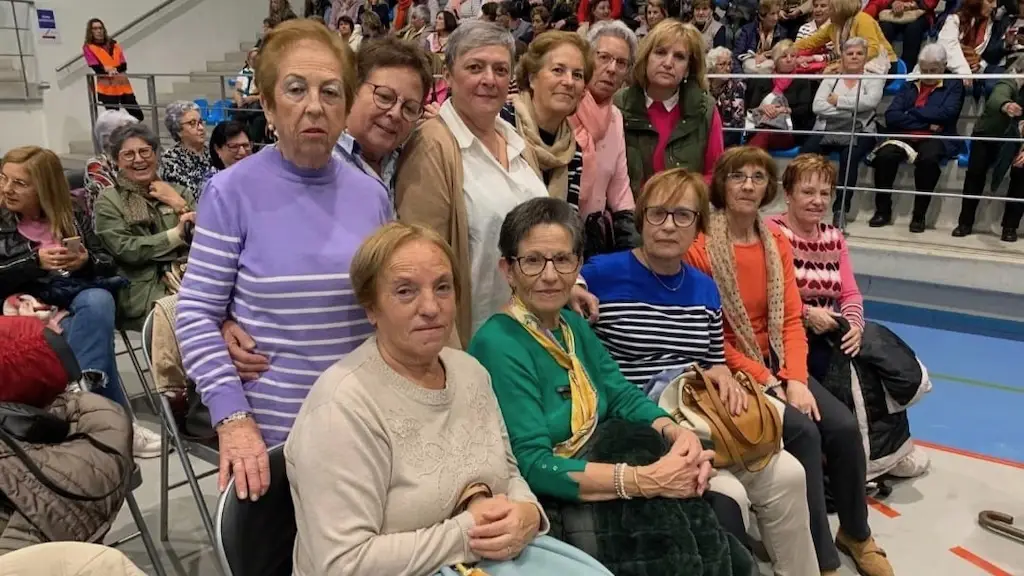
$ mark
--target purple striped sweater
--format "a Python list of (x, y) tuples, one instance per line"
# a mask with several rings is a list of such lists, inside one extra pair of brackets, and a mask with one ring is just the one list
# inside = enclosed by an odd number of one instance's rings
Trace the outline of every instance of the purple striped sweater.
[[(321, 373), (368, 338), (373, 331), (353, 294), (347, 269), (360, 242), (391, 218), (388, 197), (377, 182), (350, 164), (334, 159), (322, 170), (303, 170), (286, 161), (277, 148), (268, 148), (213, 176), (201, 197), (195, 235), (177, 307), (176, 332), (186, 373), (194, 382), (215, 423), (237, 411), (251, 411), (268, 445), (283, 443), (308, 392)], [(256, 381), (242, 383), (229, 357), (219, 326), (230, 316), (256, 341), (256, 351), (269, 357), (271, 368)]]

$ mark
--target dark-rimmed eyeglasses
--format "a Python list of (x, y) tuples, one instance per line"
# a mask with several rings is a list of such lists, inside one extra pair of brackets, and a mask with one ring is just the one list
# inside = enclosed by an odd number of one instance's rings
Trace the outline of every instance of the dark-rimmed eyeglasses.
[(644, 212), (645, 221), (654, 226), (659, 226), (664, 224), (670, 216), (675, 226), (682, 228), (687, 228), (692, 226), (698, 218), (699, 213), (693, 210), (686, 208), (681, 208), (669, 209), (662, 206), (652, 206), (646, 208)]
[(419, 102), (405, 99), (399, 96), (396, 91), (389, 87), (366, 82), (364, 83), (372, 88), (373, 99), (376, 106), (383, 111), (390, 111), (396, 104), (400, 104), (402, 117), (407, 121), (412, 122), (418, 121), (422, 116), (424, 112), (423, 105)]
[(743, 172), (732, 172), (727, 175), (728, 182), (741, 185), (745, 183), (748, 178), (752, 183), (758, 186), (766, 185), (768, 181), (768, 176), (760, 171), (750, 175)]
[(543, 273), (549, 262), (553, 265), (555, 271), (561, 274), (570, 274), (576, 272), (580, 265), (580, 259), (578, 255), (570, 253), (565, 253), (561, 254), (557, 254), (552, 257), (547, 257), (537, 254), (533, 254), (512, 258), (518, 265), (522, 273), (527, 276), (537, 276)]

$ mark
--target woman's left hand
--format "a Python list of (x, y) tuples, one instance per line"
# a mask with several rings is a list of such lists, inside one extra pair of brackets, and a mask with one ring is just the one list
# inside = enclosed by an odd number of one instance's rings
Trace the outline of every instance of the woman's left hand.
[(479, 504), (487, 506), (479, 511), (485, 523), (475, 525), (469, 532), (471, 550), (482, 558), (499, 561), (515, 559), (535, 537), (540, 526), (540, 514), (536, 505), (529, 502), (510, 502), (504, 494), (487, 499)]
[(814, 397), (806, 384), (795, 380), (788, 380), (786, 388), (786, 396), (789, 404), (816, 422), (820, 421), (820, 414)]
[(80, 252), (68, 252), (66, 263), (64, 265), (64, 269), (70, 272), (74, 272), (79, 270), (85, 266), (89, 259), (89, 255), (87, 251), (83, 246)]
[(672, 424), (666, 428), (665, 435), (673, 442), (670, 451), (679, 455), (685, 458), (692, 458), (702, 453), (703, 447), (698, 436), (692, 431), (676, 424)]
[(160, 202), (170, 207), (179, 212), (187, 208), (187, 204), (178, 192), (169, 184), (163, 181), (155, 181), (150, 186), (150, 196)]
[(840, 347), (842, 352), (850, 357), (854, 357), (858, 355), (861, 347), (863, 332), (862, 326), (851, 325), (849, 329), (842, 338)]

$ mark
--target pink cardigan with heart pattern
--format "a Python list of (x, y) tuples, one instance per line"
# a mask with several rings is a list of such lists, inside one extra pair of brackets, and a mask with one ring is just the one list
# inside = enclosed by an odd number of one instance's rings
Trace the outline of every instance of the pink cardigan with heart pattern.
[(825, 223), (819, 223), (816, 238), (804, 238), (788, 227), (784, 213), (768, 218), (770, 225), (774, 225), (790, 240), (793, 250), (796, 281), (804, 306), (818, 306), (837, 311), (853, 325), (863, 327), (864, 323), (863, 298), (857, 285), (842, 230)]

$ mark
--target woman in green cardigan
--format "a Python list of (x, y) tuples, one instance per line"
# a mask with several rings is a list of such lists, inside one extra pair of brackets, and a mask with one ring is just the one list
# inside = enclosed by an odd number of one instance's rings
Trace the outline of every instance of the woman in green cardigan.
[[(569, 525), (564, 536), (606, 565), (614, 574), (703, 574), (748, 576), (753, 564), (748, 553), (723, 531), (705, 500), (714, 452), (704, 449), (695, 434), (679, 425), (626, 379), (582, 316), (565, 309), (582, 260), (583, 240), (578, 213), (563, 200), (537, 197), (518, 206), (507, 215), (499, 233), (500, 266), (514, 293), (504, 311), (491, 317), (474, 336), (468, 351), (488, 369), (522, 475), (545, 504), (564, 507), (580, 502), (600, 527), (590, 550), (573, 539)], [(588, 461), (588, 456), (643, 442), (652, 435), (665, 449), (644, 463)], [(725, 497), (726, 504), (715, 507), (715, 513), (742, 514), (737, 506)], [(602, 520), (618, 516), (619, 531)], [(631, 517), (638, 525), (623, 526), (622, 517)], [(689, 571), (679, 569), (679, 560), (690, 563)]]

